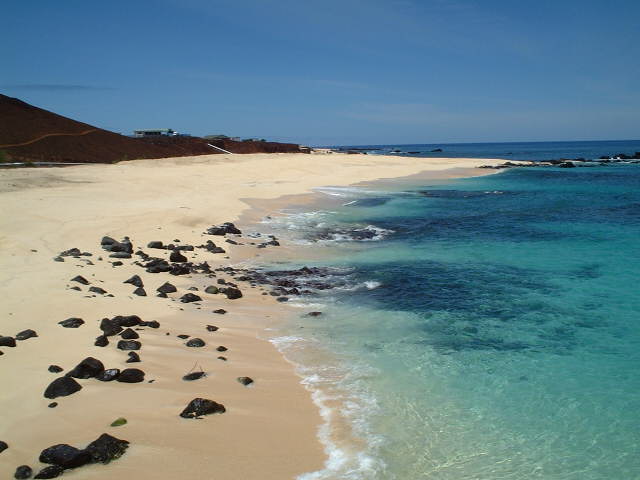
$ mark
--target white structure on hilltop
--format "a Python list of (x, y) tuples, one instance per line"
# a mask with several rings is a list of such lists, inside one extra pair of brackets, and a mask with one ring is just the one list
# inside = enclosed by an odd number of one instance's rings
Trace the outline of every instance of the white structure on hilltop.
[(133, 135), (135, 137), (141, 137), (164, 136), (175, 136), (179, 134), (171, 129), (154, 129), (138, 130), (134, 130)]

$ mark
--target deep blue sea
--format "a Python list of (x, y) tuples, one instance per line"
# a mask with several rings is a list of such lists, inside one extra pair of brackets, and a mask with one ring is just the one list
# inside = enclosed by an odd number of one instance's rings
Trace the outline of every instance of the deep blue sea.
[[(292, 323), (274, 332), (274, 342), (297, 364), (326, 420), (320, 434), (331, 457), (325, 470), (304, 475), (304, 479), (484, 480), (640, 480), (640, 165), (618, 163), (592, 167), (510, 169), (494, 175), (436, 182), (330, 189), (331, 207), (289, 211), (267, 225), (298, 246), (301, 260), (290, 266), (325, 265), (344, 286), (289, 301), (301, 311)], [(577, 150), (573, 141), (564, 151), (561, 144), (510, 144), (443, 146), (441, 156), (500, 157), (519, 159), (577, 158), (640, 151), (640, 142), (590, 142), (589, 149)], [(512, 158), (497, 154), (501, 148), (514, 152)], [(321, 317), (304, 316), (310, 310), (323, 311)]]
[(354, 148), (372, 154), (389, 154), (424, 157), (475, 158), (503, 158), (507, 160), (529, 160), (533, 161), (550, 160), (564, 158), (573, 159), (577, 158), (596, 159), (602, 156), (615, 155), (621, 153), (631, 155), (640, 149), (640, 140), (612, 140), (610, 141), (574, 141), (552, 142), (521, 142), (485, 143), (429, 144), (386, 145), (335, 146), (331, 147), (346, 150)]

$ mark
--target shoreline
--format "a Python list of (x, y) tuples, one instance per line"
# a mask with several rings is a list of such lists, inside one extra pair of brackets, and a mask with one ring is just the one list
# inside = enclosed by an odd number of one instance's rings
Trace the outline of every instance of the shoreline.
[[(295, 374), (293, 364), (259, 336), (276, 316), (293, 315), (270, 298), (243, 287), (246, 299), (230, 300), (205, 296), (202, 309), (154, 298), (155, 287), (168, 279), (184, 293), (196, 282), (202, 291), (203, 278), (152, 276), (130, 264), (114, 267), (95, 258), (109, 255), (98, 247), (103, 234), (119, 239), (128, 234), (138, 248), (155, 239), (169, 242), (177, 238), (194, 246), (210, 238), (226, 249), (221, 237), (201, 237), (200, 232), (213, 224), (241, 219), (240, 229), (263, 210), (274, 211), (333, 179), (343, 185), (422, 174), (447, 177), (452, 164), (468, 168), (492, 162), (485, 159), (425, 159), (372, 156), (261, 154), (242, 156), (183, 157), (175, 159), (147, 160), (46, 171), (2, 170), (0, 195), (9, 214), (4, 218), (0, 248), (3, 252), (2, 294), (6, 300), (0, 334), (10, 335), (27, 328), (35, 329), (40, 337), (19, 342), (16, 348), (1, 347), (8, 397), (3, 399), (4, 410), (16, 413), (2, 420), (0, 436), (11, 447), (2, 454), (2, 474), (11, 476), (16, 466), (27, 463), (38, 471), (37, 457), (41, 449), (60, 442), (82, 447), (104, 432), (131, 441), (131, 449), (119, 460), (107, 466), (81, 467), (87, 478), (107, 478), (120, 473), (155, 479), (160, 464), (167, 479), (179, 474), (187, 461), (198, 471), (235, 478), (288, 478), (322, 468), (326, 458), (316, 436), (321, 421), (317, 408)], [(86, 356), (95, 356), (108, 367), (128, 368), (114, 345), (104, 348), (92, 346), (100, 317), (120, 314), (161, 321), (161, 332), (143, 331), (140, 368), (158, 382), (130, 385), (81, 380), (83, 391), (60, 399), (56, 409), (47, 409), (41, 392), (55, 376), (45, 370), (48, 363), (59, 363), (66, 372)], [(201, 396), (224, 403), (228, 412), (198, 421), (181, 420), (177, 415), (190, 399)], [(81, 274), (114, 295), (88, 298), (64, 287), (75, 274)], [(214, 267), (257, 259), (255, 247), (232, 246), (228, 260), (199, 252), (197, 260), (215, 261)], [(52, 257), (73, 246), (93, 253), (94, 266), (76, 260), (53, 264)], [(184, 347), (175, 337), (176, 333), (204, 338), (208, 355)], [(131, 297), (131, 287), (121, 282), (135, 273), (144, 278), (148, 297)], [(195, 361), (212, 373), (207, 378), (187, 383), (180, 379)], [(56, 322), (69, 317), (82, 317), (88, 323), (78, 329), (62, 329)], [(211, 349), (217, 343), (229, 345), (229, 362), (218, 361)], [(257, 380), (249, 389), (234, 381), (241, 374)], [(120, 416), (129, 417), (128, 425), (109, 428), (109, 422)], [(210, 322), (220, 326), (220, 331), (209, 335), (202, 327)], [(210, 315), (210, 307), (230, 310), (226, 315)], [(339, 171), (328, 172), (321, 160), (331, 161)], [(77, 412), (92, 418), (77, 420)], [(285, 168), (275, 180), (272, 172)]]

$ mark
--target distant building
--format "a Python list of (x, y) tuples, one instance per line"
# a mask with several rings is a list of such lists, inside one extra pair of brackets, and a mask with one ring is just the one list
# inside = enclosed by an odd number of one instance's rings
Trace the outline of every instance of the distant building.
[(226, 135), (221, 134), (217, 134), (215, 135), (207, 135), (202, 138), (204, 138), (208, 140), (225, 140), (240, 141), (240, 137), (230, 137)]
[(179, 134), (171, 129), (149, 129), (145, 130), (134, 130), (133, 137), (142, 137), (163, 136), (175, 136)]

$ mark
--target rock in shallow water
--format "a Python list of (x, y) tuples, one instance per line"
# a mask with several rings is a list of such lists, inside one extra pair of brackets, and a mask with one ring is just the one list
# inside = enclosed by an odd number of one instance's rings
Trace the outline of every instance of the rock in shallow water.
[(70, 395), (82, 389), (82, 387), (77, 381), (70, 377), (64, 376), (66, 377), (60, 377), (51, 382), (44, 393), (45, 398), (54, 399), (58, 397)]
[(224, 413), (226, 410), (223, 405), (209, 399), (195, 398), (188, 405), (180, 414), (181, 417), (186, 418), (196, 418), (205, 415), (219, 413)]

